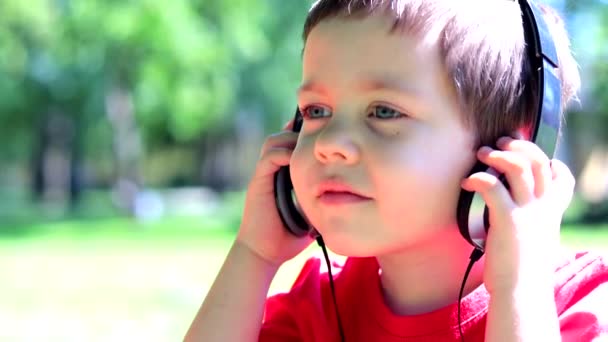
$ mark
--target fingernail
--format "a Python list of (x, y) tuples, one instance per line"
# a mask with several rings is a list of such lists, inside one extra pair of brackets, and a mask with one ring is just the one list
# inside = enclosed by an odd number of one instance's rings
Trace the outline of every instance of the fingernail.
[(488, 154), (494, 150), (490, 147), (486, 146), (483, 146), (479, 148), (478, 153), (485, 155)]
[(502, 147), (508, 143), (509, 142), (513, 140), (513, 138), (509, 137), (502, 137), (497, 140), (497, 146)]

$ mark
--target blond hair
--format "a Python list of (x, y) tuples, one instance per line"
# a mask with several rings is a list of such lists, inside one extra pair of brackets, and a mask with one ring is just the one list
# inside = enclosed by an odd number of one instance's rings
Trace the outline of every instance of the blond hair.
[[(394, 18), (391, 33), (406, 31), (420, 39), (433, 39), (437, 41), (443, 65), (452, 83), (456, 98), (463, 113), (465, 122), (474, 125), (478, 134), (478, 145), (494, 145), (498, 137), (511, 134), (518, 129), (531, 126), (536, 115), (534, 104), (538, 94), (535, 83), (529, 80), (532, 76), (525, 48), (523, 25), (519, 4), (515, 1), (502, 0), (319, 0), (312, 7), (305, 22), (303, 33), (304, 44), (312, 29), (321, 21), (336, 16), (359, 19), (379, 10), (384, 10)], [(570, 42), (563, 22), (555, 11), (547, 6), (541, 5), (543, 12), (556, 46), (560, 66), (559, 73), (562, 89), (562, 99), (563, 109), (575, 96), (581, 84), (578, 67), (570, 51)]]

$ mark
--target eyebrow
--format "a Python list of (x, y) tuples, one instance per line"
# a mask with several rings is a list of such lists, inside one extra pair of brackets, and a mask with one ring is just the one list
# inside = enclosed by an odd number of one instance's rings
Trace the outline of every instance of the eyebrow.
[[(395, 78), (389, 75), (385, 76), (366, 77), (359, 81), (355, 89), (360, 92), (373, 91), (388, 91), (412, 97), (420, 97), (420, 90), (414, 85)], [(302, 84), (296, 91), (296, 95), (300, 95), (305, 92), (314, 92), (326, 95), (328, 91), (324, 85), (314, 80), (310, 80)]]

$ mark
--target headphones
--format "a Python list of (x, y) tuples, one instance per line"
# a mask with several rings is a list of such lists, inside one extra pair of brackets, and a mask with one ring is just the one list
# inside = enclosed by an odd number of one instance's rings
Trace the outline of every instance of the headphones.
[[(300, 207), (297, 201), (290, 174), (289, 166), (283, 166), (274, 174), (274, 191), (276, 206), (283, 224), (287, 230), (296, 236), (302, 237), (308, 235), (314, 238), (318, 236), (317, 232), (307, 219), (303, 211)], [(292, 132), (299, 132), (303, 123), (303, 117), (298, 107), (296, 110)]]
[[(561, 122), (561, 84), (557, 75), (558, 61), (556, 50), (552, 37), (539, 7), (532, 1), (518, 0), (521, 9), (527, 55), (531, 68), (532, 76), (531, 80), (538, 90), (537, 104), (535, 102), (536, 114), (532, 129), (531, 141), (538, 145), (551, 159), (556, 149)], [(461, 190), (459, 197), (456, 216), (461, 235), (474, 247), (483, 253), (489, 225), (488, 207), (478, 193)], [(283, 224), (288, 231), (297, 236), (319, 236), (315, 229), (309, 222), (297, 202), (290, 175), (289, 166), (283, 166), (275, 175), (275, 202)], [(468, 175), (482, 171), (490, 172), (496, 175), (495, 171), (484, 164), (478, 161)], [(296, 109), (293, 131), (298, 133), (301, 128), (303, 119), (299, 109)], [(508, 186), (504, 176), (499, 176), (504, 185)]]

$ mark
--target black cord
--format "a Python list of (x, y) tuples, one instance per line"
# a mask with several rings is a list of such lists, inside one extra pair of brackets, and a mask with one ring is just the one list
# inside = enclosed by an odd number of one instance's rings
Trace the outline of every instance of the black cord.
[(339, 314), (334, 284), (330, 261), (324, 241), (320, 235), (316, 239), (317, 243), (321, 248), (323, 252), (327, 266), (329, 279), (329, 283), (335, 310), (338, 327), (341, 340), (341, 342), (345, 341), (344, 331)]
[(466, 281), (473, 266), (483, 255), (485, 253), (481, 249), (475, 248), (469, 257), (470, 261), (465, 272), (461, 286), (459, 294), (458, 303), (458, 324), (461, 341), (464, 342), (464, 336), (462, 331), (461, 320), (461, 302), (463, 294)]
[[(320, 235), (316, 239), (317, 243), (322, 249), (328, 270), (329, 282), (332, 297), (337, 321), (341, 342), (345, 341), (344, 332), (339, 313), (335, 291), (335, 288), (331, 269), (331, 265), (326, 247), (324, 241)], [(457, 314), (458, 316), (458, 324), (461, 341), (464, 342), (464, 337), (461, 324), (461, 302), (465, 286), (470, 272), (474, 264), (483, 256), (484, 252), (476, 247), (470, 255), (470, 261), (465, 272), (459, 293)]]

